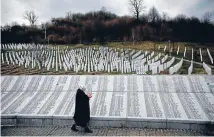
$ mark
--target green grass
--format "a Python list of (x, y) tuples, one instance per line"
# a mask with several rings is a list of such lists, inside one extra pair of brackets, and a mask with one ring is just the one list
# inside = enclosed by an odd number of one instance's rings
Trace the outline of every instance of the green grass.
[(191, 63), (186, 61), (183, 61), (182, 67), (180, 68), (176, 74), (183, 74), (187, 75), (188, 73), (188, 68), (189, 68)]
[(207, 74), (204, 69), (202, 65), (193, 64), (193, 70), (192, 74)]

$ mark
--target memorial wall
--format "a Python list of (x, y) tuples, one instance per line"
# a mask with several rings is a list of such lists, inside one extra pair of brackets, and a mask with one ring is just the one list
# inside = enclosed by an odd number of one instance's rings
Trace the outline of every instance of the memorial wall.
[(79, 85), (85, 85), (87, 88), (87, 92), (92, 92), (92, 97), (90, 101), (91, 116), (95, 117), (118, 118), (154, 119), (166, 119), (190, 121), (214, 121), (214, 77), (212, 76), (199, 75), (195, 76), (182, 76), (178, 75), (168, 76), (139, 76), (133, 75), (107, 76), (80, 76), (56, 75), (46, 76), (33, 75), (29, 76), (1, 76), (1, 113), (5, 115), (10, 114), (44, 115), (51, 116), (56, 115), (73, 116), (75, 105), (75, 93)]

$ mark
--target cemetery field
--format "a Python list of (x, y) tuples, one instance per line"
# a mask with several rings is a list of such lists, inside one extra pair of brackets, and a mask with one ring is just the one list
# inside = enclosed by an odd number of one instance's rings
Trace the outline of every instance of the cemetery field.
[[(165, 53), (169, 53), (170, 49), (172, 48), (171, 56), (179, 57), (179, 58), (183, 57), (183, 54), (186, 46), (186, 56), (183, 58), (186, 59), (191, 60), (192, 58), (192, 48), (195, 50), (193, 51), (197, 53), (194, 54), (194, 61), (200, 62), (200, 57), (199, 48), (201, 48), (204, 55), (204, 58), (203, 58), (206, 63), (211, 65), (210, 59), (209, 58), (207, 54), (207, 49), (208, 47), (213, 58), (214, 56), (214, 44), (205, 45), (193, 43), (183, 42), (177, 42), (173, 44), (171, 42), (171, 44), (164, 42), (152, 42), (148, 41), (144, 42), (134, 42), (134, 45), (133, 42), (112, 42), (106, 43), (102, 46), (109, 47), (115, 49), (122, 49), (145, 50), (150, 51), (163, 52), (165, 45), (167, 45)], [(70, 45), (67, 47), (71, 49), (80, 48), (86, 48), (90, 46), (91, 47), (99, 48), (101, 44), (92, 44), (88, 45), (84, 44), (77, 44), (75, 45)], [(64, 49), (68, 46), (62, 45), (49, 45), (54, 47), (59, 46), (63, 49)], [(179, 52), (177, 56), (177, 50), (179, 46)], [(160, 46), (160, 49), (157, 48)]]
[(27, 69), (22, 66), (14, 65), (1, 64), (1, 75), (117, 75), (121, 74), (118, 72), (114, 72), (110, 73), (106, 72), (78, 72), (78, 73), (71, 71), (57, 71), (57, 72), (53, 70), (49, 71), (45, 70), (33, 69), (29, 68)]
[(106, 75), (135, 74), (142, 75), (146, 74), (150, 75), (171, 74), (181, 74), (185, 75), (190, 74), (214, 74), (213, 58), (214, 50), (213, 48), (198, 47), (195, 45), (187, 43), (177, 43), (173, 44), (167, 43), (141, 42), (111, 42), (104, 45), (95, 44), (89, 45), (78, 44), (76, 45), (57, 45), (13, 44), (2, 44), (1, 47), (2, 51), (1, 58), (1, 75), (64, 75)]

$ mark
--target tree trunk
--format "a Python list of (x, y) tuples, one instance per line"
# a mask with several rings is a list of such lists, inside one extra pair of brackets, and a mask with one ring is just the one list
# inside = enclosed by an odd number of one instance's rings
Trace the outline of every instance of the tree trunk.
[(139, 12), (137, 12), (137, 20), (139, 20)]

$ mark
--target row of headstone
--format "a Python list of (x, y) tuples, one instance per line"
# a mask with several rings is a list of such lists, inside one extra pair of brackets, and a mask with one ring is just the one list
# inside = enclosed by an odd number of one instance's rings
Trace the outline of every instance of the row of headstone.
[(158, 73), (158, 68), (159, 67), (155, 66), (153, 67), (152, 68), (152, 73), (153, 75)]
[[(59, 59), (60, 68), (62, 68), (61, 65), (62, 65), (61, 60), (62, 57), (63, 61), (65, 61), (65, 63), (63, 65), (65, 70), (67, 70), (68, 67), (69, 69), (70, 64), (69, 66), (68, 58), (66, 54), (60, 58), (59, 54), (57, 54), (59, 53), (55, 51), (51, 51), (54, 52), (49, 55), (51, 56), (49, 56), (47, 61), (44, 62), (46, 63), (42, 63), (46, 66), (47, 66), (47, 70), (50, 70), (51, 65), (53, 69), (56, 65), (56, 71), (58, 71), (58, 57)], [(28, 61), (27, 59), (25, 63), (25, 67), (29, 66), (29, 65), (31, 61), (31, 68), (34, 68), (36, 63), (38, 63), (39, 68), (41, 68), (41, 65), (40, 65), (38, 60), (35, 60), (35, 57), (34, 52), (31, 52), (31, 56), (29, 56)], [(7, 53), (9, 54), (9, 58), (11, 63), (15, 63), (14, 62), (12, 58), (13, 57), (15, 59), (15, 57), (13, 53), (11, 57), (11, 52)], [(2, 59), (2, 62), (4, 62), (4, 56)], [(8, 58), (6, 55), (6, 60), (8, 60)], [(18, 59), (20, 61), (21, 61), (19, 57)], [(75, 64), (74, 64), (74, 66), (77, 66)], [(17, 60), (14, 61), (16, 61), (17, 64)], [(75, 68), (77, 67), (75, 67), (73, 67)], [(16, 54), (17, 56), (17, 53)], [(3, 57), (3, 54), (2, 55)], [(9, 64), (9, 61), (8, 62)], [(91, 63), (92, 65), (92, 62)]]
[(164, 51), (165, 53), (167, 46), (165, 44)]
[(173, 74), (177, 72), (182, 66), (183, 62), (183, 58), (178, 62), (180, 63), (178, 63), (173, 66), (169, 68), (169, 74)]
[(151, 56), (152, 58), (154, 55), (154, 51), (152, 51)]
[(151, 62), (153, 63), (157, 61), (157, 59), (158, 61), (161, 56), (161, 53), (158, 54), (158, 55), (153, 58)]
[(203, 67), (208, 75), (212, 75), (212, 72), (210, 67), (204, 62), (203, 63)]
[(135, 53), (132, 57), (132, 59), (134, 59), (140, 55), (141, 53), (141, 51), (139, 51)]
[(139, 75), (145, 74), (146, 74), (146, 73), (148, 70), (148, 65), (143, 65), (145, 66), (141, 65), (143, 66), (139, 66), (136, 71), (136, 74), (141, 74)]
[(173, 50), (171, 46), (170, 53), (172, 53), (172, 49)]
[(160, 61), (161, 60), (158, 61), (151, 64), (149, 64), (149, 70), (152, 70), (152, 68), (157, 67), (161, 64)]
[(193, 47), (192, 49), (192, 61), (193, 59), (193, 53), (194, 55)]
[[(160, 66), (160, 61), (158, 61), (157, 60), (160, 58), (161, 54), (162, 53), (160, 53), (152, 59), (151, 58), (153, 55), (154, 57), (154, 50), (152, 53), (145, 58), (144, 58), (141, 60), (140, 61), (136, 60), (132, 62), (132, 70), (136, 70), (136, 73), (139, 74), (146, 74), (147, 71), (151, 70), (153, 74), (157, 74), (157, 68), (159, 64)], [(146, 62), (146, 60), (149, 65), (144, 65), (144, 63)], [(154, 62), (156, 61), (157, 61), (158, 62)]]
[(186, 56), (186, 48), (185, 46), (184, 55), (184, 59)]
[(17, 50), (32, 49), (44, 49), (51, 48), (47, 46), (49, 45), (35, 44), (15, 44), (11, 43), (13, 44), (1, 44), (0, 47), (1, 45), (1, 49), (8, 50)]
[(213, 64), (213, 59), (208, 48), (207, 49), (208, 55), (212, 64)]
[(147, 55), (145, 51), (145, 54), (142, 54), (135, 58), (134, 60), (141, 60)]
[(202, 58), (202, 53), (201, 48), (199, 48), (200, 54), (201, 63), (203, 61)]
[(168, 54), (167, 54), (161, 59), (161, 63), (164, 63), (168, 58)]
[(188, 75), (191, 75), (193, 70), (193, 60), (191, 60), (191, 64), (189, 68), (188, 69)]
[[(169, 68), (174, 62), (175, 60), (174, 56), (170, 61), (166, 62), (166, 67), (163, 68), (165, 69)], [(165, 64), (165, 63), (164, 62), (164, 64)]]
[[(119, 71), (123, 73), (137, 72), (140, 67), (141, 74), (147, 72), (145, 71), (153, 70), (154, 73), (158, 73), (157, 72), (154, 67), (158, 67), (161, 63), (159, 59), (161, 55), (160, 53), (154, 57), (154, 51), (149, 55), (147, 51), (143, 54), (141, 50), (137, 52), (134, 50), (130, 51), (121, 50), (122, 52), (120, 53), (115, 50), (111, 48), (105, 47), (101, 47), (95, 51), (95, 48), (77, 49), (68, 49), (68, 46), (65, 50), (60, 50), (59, 47), (53, 47), (49, 48), (40, 50), (18, 51), (7, 52), (2, 54), (2, 62), (15, 65), (15, 64), (22, 65), (26, 68), (32, 68), (32, 69), (36, 68), (41, 69), (46, 67), (47, 71), (53, 70), (57, 71), (62, 70), (68, 71), (69, 70), (76, 72), (82, 71), (86, 72), (101, 71), (111, 72), (115, 71)], [(145, 62), (147, 62), (151, 65), (144, 66)], [(169, 57), (165, 56), (163, 62)], [(35, 49), (39, 49), (38, 44)], [(131, 56), (126, 57), (127, 54)], [(132, 58), (134, 60), (128, 60)], [(31, 48), (33, 47), (35, 46), (31, 46)]]
[(178, 45), (177, 54), (178, 56), (180, 48), (180, 47)]
[(158, 73), (159, 73), (164, 70), (164, 64), (162, 64), (158, 66)]

